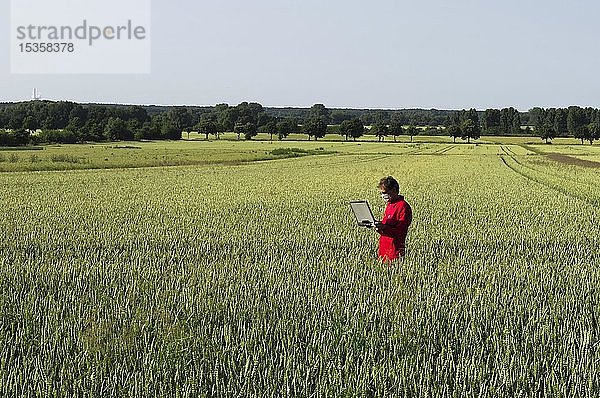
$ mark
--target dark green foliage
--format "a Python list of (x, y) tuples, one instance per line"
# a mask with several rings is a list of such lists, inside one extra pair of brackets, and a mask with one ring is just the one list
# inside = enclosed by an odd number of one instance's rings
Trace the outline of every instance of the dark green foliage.
[(16, 130), (6, 131), (0, 130), (0, 146), (20, 146), (27, 145), (30, 141), (30, 135), (29, 131), (22, 129), (14, 129)]
[(351, 137), (355, 140), (363, 135), (365, 130), (364, 126), (359, 118), (355, 118), (355, 119), (343, 121), (340, 126), (339, 132), (347, 141)]
[[(515, 109), (511, 107), (510, 108), (498, 109), (486, 109), (481, 118), (481, 133), (489, 135), (519, 135), (522, 133), (521, 128), (521, 114)], [(471, 110), (471, 118), (476, 124), (478, 123)]]
[(590, 122), (587, 119), (585, 114), (581, 108), (574, 106), (569, 107), (566, 119), (568, 132), (572, 134), (577, 138), (580, 138), (582, 135), (585, 139), (585, 133), (582, 127)]
[(117, 117), (111, 117), (108, 121), (105, 127), (104, 131), (104, 135), (107, 140), (112, 141), (127, 139), (130, 135), (130, 133), (127, 129), (126, 123), (121, 119)]
[(277, 123), (274, 118), (267, 117), (270, 119), (267, 123), (258, 127), (257, 131), (258, 133), (262, 133), (269, 134), (270, 136), (270, 140), (272, 140), (274, 134), (277, 134)]
[[(34, 135), (40, 130), (69, 130), (70, 134), (61, 137), (51, 132), (48, 138), (72, 140), (75, 136), (76, 142), (91, 142), (108, 140), (135, 139), (181, 139), (183, 130), (189, 133), (203, 119), (214, 121), (217, 130), (216, 137), (223, 132), (234, 131), (236, 125), (253, 126), (245, 136), (250, 139), (258, 133), (276, 135), (282, 140), (290, 134), (301, 132), (300, 123), (309, 137), (322, 138), (328, 133), (340, 134), (342, 122), (359, 120), (362, 124), (376, 126), (371, 131), (383, 140), (385, 136), (392, 135), (395, 139), (406, 132), (405, 125), (421, 126), (427, 134), (440, 134), (434, 128), (438, 126), (461, 126), (466, 119), (472, 120), (479, 134), (492, 135), (514, 135), (533, 134), (532, 125), (540, 132), (542, 124), (552, 125), (555, 136), (575, 136), (583, 141), (588, 139), (589, 135), (586, 131), (591, 123), (600, 121), (599, 110), (591, 107), (583, 108), (576, 106), (565, 108), (534, 108), (522, 114), (512, 107), (479, 111), (473, 109), (457, 111), (429, 109), (374, 110), (366, 109), (329, 109), (322, 104), (316, 104), (309, 108), (265, 108), (259, 103), (243, 102), (235, 106), (220, 104), (210, 107), (182, 106), (173, 107), (159, 106), (80, 104), (71, 102), (29, 101), (30, 102), (0, 104), (0, 129), (25, 130)], [(115, 122), (115, 118), (123, 121), (125, 126)], [(5, 137), (4, 142), (15, 141)], [(351, 137), (343, 133), (347, 140)]]
[(32, 116), (28, 116), (24, 119), (23, 123), (22, 128), (32, 133), (34, 132), (40, 127), (38, 121)]
[(69, 144), (78, 143), (78, 138), (75, 132), (68, 130), (55, 130), (43, 129), (36, 138), (37, 141), (41, 143), (48, 143)]
[(389, 130), (388, 131), (388, 126), (382, 121), (377, 121), (371, 126), (370, 133), (373, 135), (377, 136), (379, 141), (383, 141), (388, 134)]
[(218, 133), (218, 129), (217, 124), (213, 121), (209, 119), (202, 119), (195, 127), (196, 131), (200, 134), (204, 134), (207, 141), (209, 137), (209, 135), (215, 135), (215, 137)]
[(309, 150), (298, 148), (279, 148), (269, 152), (269, 154), (278, 156), (282, 155), (299, 154), (308, 154)]
[(462, 123), (460, 127), (461, 133), (461, 138), (469, 143), (471, 139), (478, 139), (480, 136), (478, 127), (472, 119), (466, 118)]
[(334, 151), (326, 151), (322, 148), (318, 148), (315, 150), (311, 150), (299, 148), (279, 148), (269, 152), (269, 154), (275, 156), (288, 158), (293, 157), (297, 157), (311, 155), (317, 155), (330, 154), (337, 153)]
[(592, 145), (594, 140), (600, 140), (600, 121), (594, 121), (587, 126), (587, 133), (588, 133), (586, 138), (589, 142), (591, 146)]
[(583, 108), (576, 106), (572, 106), (568, 108), (553, 108), (545, 109), (537, 107), (529, 110), (529, 125), (533, 125), (538, 132), (547, 128), (543, 125), (552, 125), (552, 138), (559, 136), (572, 136), (581, 140), (585, 140), (587, 135), (586, 130), (588, 125), (599, 119), (599, 110), (592, 108)]
[(75, 163), (75, 164), (80, 162), (79, 158), (73, 155), (67, 154), (53, 154), (50, 158), (51, 162), (68, 163)]
[(167, 118), (174, 130), (178, 130), (181, 132), (185, 131), (189, 131), (192, 127), (192, 116), (189, 111), (187, 107), (176, 107), (169, 110), (167, 114)]
[(410, 136), (411, 143), (413, 139), (413, 136), (418, 135), (419, 131), (418, 130), (415, 126), (411, 125), (409, 125), (406, 130), (406, 134)]
[(446, 130), (449, 136), (453, 138), (453, 139), (455, 143), (456, 138), (461, 137), (462, 134), (460, 126), (459, 126), (455, 124), (452, 124), (446, 128), (448, 129)]
[(248, 140), (252, 139), (257, 133), (257, 128), (255, 124), (250, 122), (246, 122), (248, 123), (237, 123), (234, 127), (234, 132), (238, 135), (238, 139), (240, 139), (240, 135), (244, 135), (244, 139)]
[(553, 139), (554, 139), (556, 135), (555, 132), (553, 125), (549, 123), (542, 123), (537, 129), (539, 135), (541, 139), (544, 139), (547, 144)]
[[(70, 102), (32, 101), (5, 105), (0, 111), (0, 128), (23, 129), (33, 132), (41, 128), (47, 133), (40, 133), (42, 137), (35, 137), (38, 141), (43, 142), (47, 140), (51, 142), (61, 141), (66, 142), (100, 141), (107, 139), (107, 136), (117, 139), (133, 139), (133, 133), (142, 128), (143, 124), (150, 120), (144, 107), (140, 106), (97, 105), (95, 104), (83, 105)], [(125, 128), (119, 123), (115, 124), (114, 119), (108, 127), (111, 118), (122, 120), (125, 124)], [(68, 133), (56, 133), (60, 130), (66, 130)]]
[(580, 125), (576, 127), (575, 127), (573, 131), (573, 134), (575, 138), (580, 139), (582, 144), (583, 144), (584, 140), (588, 139), (589, 135), (590, 136), (589, 132), (588, 125)]
[(286, 118), (276, 123), (277, 129), (278, 139), (281, 140), (285, 138), (290, 134), (295, 133), (300, 133), (301, 131), (300, 127), (295, 119), (291, 118)]
[(403, 135), (405, 132), (403, 125), (405, 119), (401, 116), (400, 115), (396, 115), (390, 120), (389, 133), (394, 137), (394, 141), (396, 141), (396, 137)]
[[(421, 109), (386, 110), (356, 109), (341, 109), (331, 109), (330, 118), (331, 124), (340, 124), (345, 120), (351, 120), (355, 118), (360, 118), (364, 125), (372, 125), (381, 113), (385, 114), (388, 121), (395, 116), (399, 116), (405, 119), (402, 124), (413, 124), (417, 126), (434, 126), (443, 125), (452, 112), (451, 110)], [(277, 117), (292, 117), (304, 120), (310, 116), (311, 108), (265, 108), (270, 115)]]
[(326, 108), (323, 104), (315, 104), (311, 107), (309, 115), (309, 119), (313, 119), (322, 118), (325, 123), (326, 124), (330, 124), (331, 114), (330, 110)]
[(327, 124), (325, 116), (315, 116), (306, 121), (304, 128), (305, 133), (310, 137), (314, 137), (316, 140), (325, 136), (327, 129)]
[(565, 110), (561, 109), (557, 109), (554, 115), (554, 131), (556, 131), (558, 135), (559, 134), (563, 135), (568, 133), (567, 122), (567, 118)]

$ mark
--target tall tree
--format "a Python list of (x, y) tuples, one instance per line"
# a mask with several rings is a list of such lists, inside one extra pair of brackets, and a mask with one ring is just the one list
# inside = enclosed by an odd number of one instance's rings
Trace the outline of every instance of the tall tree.
[(341, 135), (345, 137), (345, 141), (348, 141), (350, 134), (350, 120), (345, 120), (340, 123), (340, 129), (339, 127), (340, 135)]
[(448, 126), (446, 132), (447, 130), (448, 135), (453, 138), (453, 142), (455, 143), (457, 137), (461, 137), (462, 136), (462, 132), (460, 126), (455, 124), (452, 124)]
[(257, 135), (257, 128), (256, 124), (249, 122), (244, 125), (244, 136), (246, 140), (250, 140), (255, 136)]
[(317, 117), (312, 117), (305, 123), (304, 128), (305, 132), (309, 137), (309, 139), (314, 136), (315, 141), (319, 138), (323, 138), (327, 131), (327, 124), (326, 120), (324, 116), (319, 116)]
[(566, 134), (568, 133), (567, 122), (567, 117), (565, 111), (562, 109), (557, 109), (554, 116), (553, 127), (557, 134)]
[(310, 108), (309, 115), (309, 119), (323, 118), (324, 122), (329, 125), (331, 118), (331, 111), (322, 104), (315, 104)]
[(583, 111), (580, 107), (574, 106), (569, 106), (567, 113), (567, 128), (569, 133), (577, 136), (580, 134), (578, 130), (584, 125), (590, 123), (585, 121), (585, 116)]
[(555, 137), (555, 133), (553, 125), (549, 123), (542, 123), (538, 131), (540, 138), (545, 140), (546, 144), (548, 144), (550, 140), (554, 139)]
[(501, 111), (497, 109), (486, 109), (483, 115), (482, 120), (482, 128), (485, 132), (485, 134), (494, 135), (498, 135), (500, 131), (499, 132), (500, 128)]
[(370, 132), (376, 136), (377, 136), (379, 141), (383, 141), (386, 136), (387, 136), (388, 132), (388, 126), (382, 121), (376, 121), (371, 127)]
[(544, 111), (542, 108), (538, 107), (534, 107), (528, 111), (529, 120), (528, 123), (530, 125), (537, 126), (541, 126), (543, 123), (543, 115)]
[(290, 134), (295, 133), (299, 133), (300, 129), (296, 120), (289, 117), (287, 117), (277, 123), (277, 129), (278, 139), (281, 140), (285, 138)]
[(589, 134), (588, 126), (586, 125), (580, 125), (582, 126), (577, 126), (573, 132), (574, 137), (581, 140), (581, 144), (583, 145), (584, 144), (584, 140), (588, 138)]
[(475, 124), (472, 119), (468, 118), (466, 119), (465, 119), (461, 125), (461, 130), (462, 134), (461, 137), (464, 141), (466, 139), (469, 144), (471, 139), (478, 139), (479, 137), (479, 130)]
[[(479, 138), (480, 128), (479, 118), (477, 112), (474, 108), (470, 108), (466, 113), (465, 119), (468, 119), (472, 121), (474, 126), (474, 131), (476, 135), (477, 133), (477, 138)], [(472, 138), (476, 137), (474, 135), (470, 137)]]
[(389, 130), (390, 134), (394, 137), (394, 141), (396, 141), (396, 137), (403, 135), (405, 131), (404, 132), (403, 123), (403, 117), (399, 117), (395, 114), (391, 119)]
[(217, 115), (217, 123), (223, 127), (224, 131), (234, 131), (234, 127), (238, 118), (238, 113), (236, 107), (230, 107), (226, 104), (220, 104), (215, 107), (215, 111)]
[(519, 113), (515, 111), (514, 115), (513, 113), (512, 126), (512, 133), (516, 135), (520, 135), (522, 131), (521, 130), (521, 122)]
[(236, 123), (234, 126), (233, 130), (236, 135), (237, 133), (237, 139), (240, 140), (240, 136), (245, 133), (245, 124), (240, 123)]
[(273, 135), (278, 133), (277, 127), (277, 123), (276, 118), (270, 116), (270, 120), (264, 124), (259, 126), (258, 128), (258, 132), (261, 133), (265, 133), (270, 135), (270, 141), (274, 140), (273, 139)]
[(354, 141), (358, 138), (363, 135), (364, 131), (364, 126), (362, 122), (359, 118), (355, 118), (351, 120), (346, 120), (341, 123), (340, 128), (340, 134), (344, 135), (347, 142), (349, 137), (352, 137)]
[(180, 133), (184, 131), (188, 131), (192, 128), (191, 124), (192, 120), (191, 116), (187, 107), (176, 107), (168, 110), (167, 116), (173, 128), (174, 129), (179, 131)]
[(214, 121), (208, 118), (203, 118), (196, 124), (195, 128), (198, 132), (199, 134), (203, 134), (205, 135), (205, 139), (208, 140), (209, 138), (209, 134), (216, 135), (218, 130), (217, 125)]
[(594, 140), (600, 140), (600, 123), (598, 120), (594, 121), (588, 125), (588, 134), (589, 134), (587, 138), (590, 143), (590, 145), (592, 145)]
[(408, 126), (406, 130), (406, 134), (410, 136), (410, 140), (412, 143), (413, 139), (413, 135), (414, 136), (418, 135), (419, 132), (418, 129), (412, 124)]
[(264, 108), (259, 103), (253, 103), (243, 102), (236, 106), (237, 115), (236, 124), (244, 124), (250, 123), (258, 126), (260, 121), (261, 115), (264, 114)]

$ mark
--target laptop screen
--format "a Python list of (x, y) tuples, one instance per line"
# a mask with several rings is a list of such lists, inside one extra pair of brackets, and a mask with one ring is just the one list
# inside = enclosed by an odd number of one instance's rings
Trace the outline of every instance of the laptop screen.
[(371, 210), (367, 201), (361, 200), (363, 201), (353, 201), (349, 203), (355, 216), (357, 221), (358, 225), (362, 226), (371, 225), (375, 225), (375, 220)]

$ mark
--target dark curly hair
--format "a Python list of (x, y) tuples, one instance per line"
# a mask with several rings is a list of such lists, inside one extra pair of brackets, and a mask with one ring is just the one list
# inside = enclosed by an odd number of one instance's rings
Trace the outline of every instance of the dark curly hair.
[(379, 188), (383, 188), (386, 190), (391, 190), (397, 192), (395, 193), (399, 193), (399, 185), (397, 181), (391, 176), (387, 176), (387, 177), (382, 178), (379, 183)]

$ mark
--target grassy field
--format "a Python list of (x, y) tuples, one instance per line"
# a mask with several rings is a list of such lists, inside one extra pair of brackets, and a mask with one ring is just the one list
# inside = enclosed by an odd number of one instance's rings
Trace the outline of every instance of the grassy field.
[(278, 150), (293, 148), (315, 152), (311, 154), (334, 152), (341, 154), (435, 154), (502, 155), (506, 153), (502, 148), (511, 148), (512, 153), (520, 155), (526, 154), (563, 153), (573, 156), (596, 159), (600, 156), (600, 146), (579, 145), (575, 139), (556, 139), (555, 145), (545, 145), (541, 141), (531, 137), (483, 137), (476, 142), (468, 144), (459, 139), (455, 144), (450, 137), (436, 136), (415, 136), (412, 143), (408, 137), (401, 137), (395, 142), (388, 137), (385, 142), (378, 142), (374, 136), (367, 136), (356, 142), (344, 142), (342, 136), (328, 135), (326, 140), (308, 141), (306, 135), (294, 135), (285, 140), (267, 140), (267, 134), (251, 141), (238, 140), (235, 134), (229, 133), (222, 136), (220, 140), (207, 140), (193, 132), (187, 140), (177, 141), (103, 143), (70, 145), (48, 145), (24, 148), (1, 148), (0, 153), (0, 172), (96, 169), (198, 165), (225, 163), (232, 165), (260, 160), (270, 160), (305, 155), (301, 153), (277, 153)]
[[(548, 145), (526, 141), (470, 144), (435, 141), (414, 143), (221, 141), (55, 146), (33, 151), (0, 151), (5, 158), (17, 153), (17, 162), (0, 161), (1, 170), (25, 170), (31, 164), (52, 168), (52, 155), (87, 159), (89, 163), (64, 162), (67, 169), (83, 165), (98, 169), (0, 173), (0, 366), (0, 396), (479, 396), (598, 396), (600, 392), (600, 169), (553, 161), (549, 153), (598, 159), (598, 146)], [(406, 258), (389, 266), (376, 261), (376, 234), (356, 227), (347, 201), (367, 198), (378, 215), (384, 210), (376, 186), (380, 177), (394, 174), (414, 212)], [(308, 152), (284, 151), (272, 154), (273, 150), (294, 147)], [(44, 161), (26, 161), (33, 153)]]

